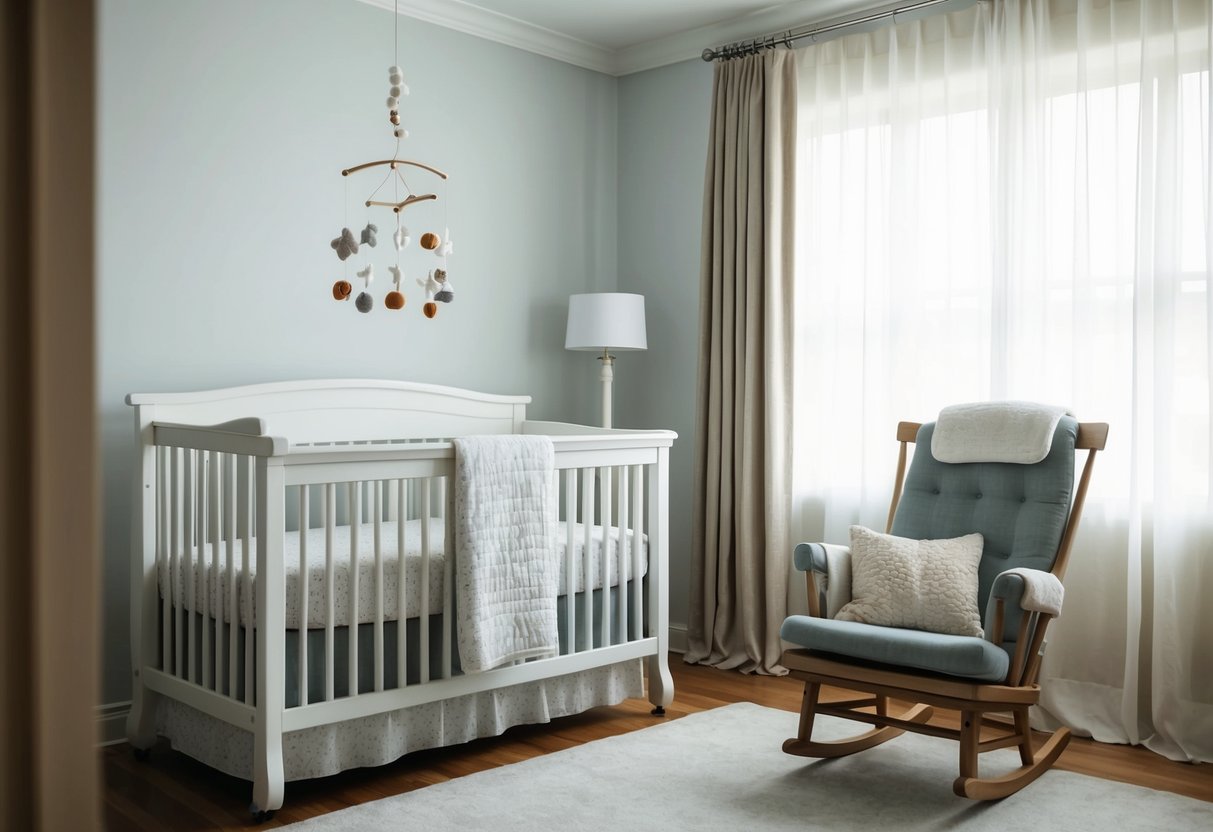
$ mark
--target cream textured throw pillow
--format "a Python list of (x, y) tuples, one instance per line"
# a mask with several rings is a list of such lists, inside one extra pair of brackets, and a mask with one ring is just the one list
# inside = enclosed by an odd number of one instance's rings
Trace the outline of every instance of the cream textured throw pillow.
[(920, 541), (878, 533), (860, 526), (851, 526), (852, 600), (838, 611), (836, 619), (886, 626), (909, 628), (947, 634), (979, 637), (983, 635), (978, 607), (978, 567), (984, 544), (983, 535), (976, 533), (953, 539)]

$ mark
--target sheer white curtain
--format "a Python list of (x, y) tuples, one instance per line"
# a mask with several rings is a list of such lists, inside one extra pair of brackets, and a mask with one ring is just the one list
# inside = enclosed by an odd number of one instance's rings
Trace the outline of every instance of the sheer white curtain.
[(1213, 517), (1211, 443), (1213, 168), (1210, 130), (1212, 26), (1209, 0), (1004, 0), (808, 47), (797, 53), (801, 75), (798, 161), (794, 529), (804, 539), (844, 541), (851, 522), (883, 529), (895, 464), (894, 428), (899, 419), (931, 420), (944, 404), (990, 399), (1029, 399), (1069, 405), (1080, 418), (1110, 422), (1108, 451), (1100, 458), (1067, 579), (1066, 607), (1050, 639), (1043, 676), (1042, 719), (1055, 718), (1106, 741), (1141, 742), (1171, 758), (1213, 760)]

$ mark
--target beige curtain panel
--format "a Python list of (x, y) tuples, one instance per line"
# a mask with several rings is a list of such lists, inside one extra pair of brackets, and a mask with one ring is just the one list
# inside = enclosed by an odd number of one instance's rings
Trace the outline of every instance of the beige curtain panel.
[(794, 193), (797, 74), (791, 52), (781, 50), (716, 64), (706, 177), (702, 247), (700, 333), (689, 642), (685, 661), (750, 672), (781, 674), (779, 629), (786, 614), (789, 546), (791, 383)]

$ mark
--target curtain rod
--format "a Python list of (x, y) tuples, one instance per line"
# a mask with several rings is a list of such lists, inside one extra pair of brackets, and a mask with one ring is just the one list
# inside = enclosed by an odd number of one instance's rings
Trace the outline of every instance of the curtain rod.
[(895, 8), (851, 18), (830, 25), (801, 27), (748, 40), (740, 41), (715, 48), (705, 48), (701, 58), (706, 62), (729, 59), (753, 54), (780, 46), (791, 47), (796, 41), (888, 18), (893, 18), (897, 15), (926, 8), (944, 3), (952, 3), (956, 0), (920, 0), (920, 1)]

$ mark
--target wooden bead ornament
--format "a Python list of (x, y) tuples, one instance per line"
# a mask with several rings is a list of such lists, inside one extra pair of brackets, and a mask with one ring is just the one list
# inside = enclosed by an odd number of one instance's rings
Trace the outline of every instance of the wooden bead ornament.
[(423, 312), (426, 317), (431, 319), (436, 316), (438, 309), (437, 303), (435, 301), (435, 295), (440, 291), (442, 287), (441, 283), (437, 281), (434, 272), (431, 270), (425, 280), (418, 278), (417, 283), (424, 288), (426, 295), (426, 301), (423, 307)]
[(352, 286), (350, 282), (343, 280), (337, 280), (332, 287), (332, 292), (334, 299), (339, 301), (348, 300), (352, 292)]
[(436, 234), (432, 232), (425, 232), (420, 239), (420, 244), (423, 249), (430, 251), (437, 249), (441, 243), (441, 238)]
[(403, 275), (402, 270), (397, 266), (389, 264), (388, 268), (393, 277), (394, 290), (388, 293), (385, 299), (385, 305), (388, 309), (397, 310), (402, 309), (405, 304), (405, 297), (400, 290), (401, 283)]

